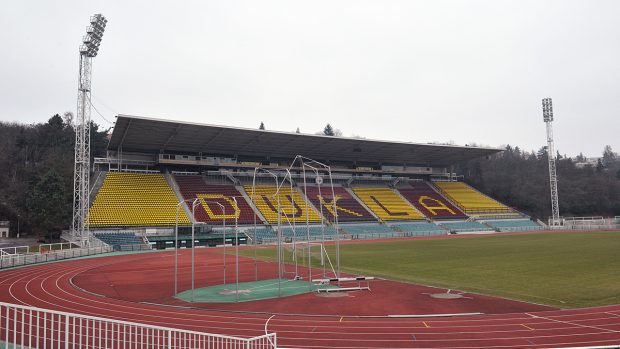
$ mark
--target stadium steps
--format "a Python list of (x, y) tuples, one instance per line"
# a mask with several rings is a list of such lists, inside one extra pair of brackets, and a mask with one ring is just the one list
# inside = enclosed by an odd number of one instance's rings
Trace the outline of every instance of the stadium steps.
[(330, 222), (328, 217), (322, 213), (318, 207), (312, 202), (306, 194), (303, 187), (301, 186), (296, 186), (295, 184), (294, 188), (298, 191), (300, 195), (311, 208), (314, 209), (325, 223)]
[(467, 216), (467, 213), (461, 209), (459, 205), (453, 201), (446, 195), (436, 186), (434, 184), (432, 181), (427, 181), (428, 186), (434, 191), (441, 197), (458, 209), (465, 215)]
[(181, 205), (186, 213), (186, 214), (192, 223), (196, 223), (195, 217), (193, 217), (192, 213), (189, 207), (187, 202), (185, 202), (183, 197), (181, 193), (178, 185), (174, 179), (174, 176), (168, 171), (164, 174), (164, 176), (170, 187), (173, 191), (176, 196), (178, 201), (184, 201), (184, 203)]
[(349, 193), (368, 213), (373, 216), (375, 220), (379, 222), (380, 220), (378, 216), (359, 198), (357, 196), (350, 187), (343, 187), (343, 189)]
[(445, 199), (445, 200), (453, 205), (464, 213), (468, 218), (468, 221), (471, 217), (468, 214), (462, 207), (462, 206), (447, 195), (437, 186), (436, 186), (435, 182), (431, 181), (427, 182), (431, 188), (439, 195)]
[[(257, 220), (257, 225), (260, 223), (260, 225), (268, 225), (267, 221), (260, 211), (255, 205), (253, 201), (251, 199), (248, 193), (247, 193), (242, 185), (235, 185), (235, 187), (243, 197), (249, 204), (255, 214), (260, 220), (260, 222), (258, 222)], [(237, 182), (239, 182), (238, 179)]]
[(410, 206), (423, 217), (423, 219), (427, 221), (428, 222), (431, 220), (426, 216), (419, 210), (404, 196), (395, 188), (391, 187), (389, 189), (392, 191), (404, 201), (404, 202), (409, 203)]
[(89, 202), (91, 206), (104, 182), (106, 176), (106, 172), (104, 171), (97, 171), (93, 173), (94, 181), (91, 180), (92, 185), (91, 185), (89, 193)]

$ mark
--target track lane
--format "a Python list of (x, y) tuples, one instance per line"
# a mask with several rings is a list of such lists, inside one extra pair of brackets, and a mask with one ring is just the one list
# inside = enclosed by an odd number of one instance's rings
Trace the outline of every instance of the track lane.
[[(268, 330), (277, 332), (280, 345), (288, 347), (328, 348), (481, 348), (491, 346), (501, 348), (534, 348), (597, 344), (620, 344), (620, 306), (609, 306), (586, 309), (552, 311), (532, 313), (506, 314), (459, 318), (355, 318), (288, 316), (275, 316), (269, 321)], [(92, 259), (76, 260), (9, 270), (0, 272), (0, 286), (9, 290), (0, 294), (0, 299), (6, 302), (132, 321), (218, 333), (246, 336), (263, 334), (268, 315), (229, 313), (231, 312), (183, 309), (147, 304), (143, 304), (92, 295), (75, 287), (70, 283), (73, 277), (101, 263), (108, 258), (117, 258), (121, 256)], [(112, 263), (139, 263), (141, 258), (135, 254)]]

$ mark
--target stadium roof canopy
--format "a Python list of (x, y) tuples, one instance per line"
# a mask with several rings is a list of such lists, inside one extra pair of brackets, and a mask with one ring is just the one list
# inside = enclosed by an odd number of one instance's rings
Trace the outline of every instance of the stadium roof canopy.
[(115, 151), (147, 153), (208, 154), (225, 154), (233, 156), (283, 158), (293, 159), (297, 154), (314, 159), (351, 162), (367, 162), (389, 164), (403, 164), (441, 167), (451, 165), (457, 162), (486, 156), (502, 151), (502, 149), (477, 147), (411, 143), (304, 134), (232, 127), (166, 120), (126, 115), (118, 115), (114, 129), (107, 150)]

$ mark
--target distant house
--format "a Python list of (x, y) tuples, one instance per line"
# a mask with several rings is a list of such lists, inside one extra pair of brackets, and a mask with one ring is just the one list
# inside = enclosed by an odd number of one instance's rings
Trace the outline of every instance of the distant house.
[(9, 232), (10, 222), (8, 221), (0, 221), (0, 238), (7, 237), (9, 237)]
[(577, 162), (576, 161), (575, 166), (578, 168), (582, 168), (589, 165), (593, 167), (596, 167), (597, 164), (599, 159), (602, 159), (599, 157), (588, 157), (590, 158), (585, 158), (585, 161)]

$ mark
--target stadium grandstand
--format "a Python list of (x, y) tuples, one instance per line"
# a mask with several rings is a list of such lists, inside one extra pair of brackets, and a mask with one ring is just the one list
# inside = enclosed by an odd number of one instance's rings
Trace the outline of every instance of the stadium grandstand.
[[(502, 150), (492, 148), (395, 142), (268, 131), (182, 122), (124, 115), (118, 115), (105, 158), (96, 158), (94, 163), (96, 180), (93, 186), (94, 201), (90, 210), (90, 227), (97, 235), (116, 244), (123, 242), (142, 243), (160, 248), (175, 246), (171, 236), (176, 225), (186, 229), (193, 224), (200, 224), (200, 231), (208, 245), (216, 243), (208, 238), (209, 233), (217, 240), (217, 229), (235, 224), (258, 244), (275, 241), (277, 224), (289, 226), (281, 231), (286, 240), (292, 237), (303, 239), (333, 238), (336, 233), (343, 239), (366, 239), (385, 237), (441, 235), (451, 233), (526, 230), (536, 229), (540, 225), (517, 211), (483, 194), (460, 180), (451, 170), (456, 162), (492, 155)], [(304, 169), (299, 165), (292, 166), (293, 160), (300, 154), (329, 166), (329, 173), (313, 173), (304, 178)], [(296, 225), (308, 225), (304, 232)]]

